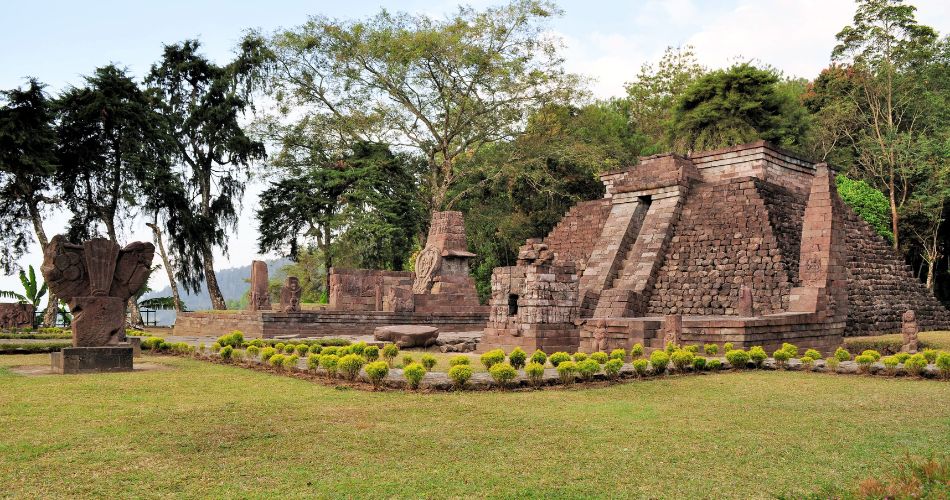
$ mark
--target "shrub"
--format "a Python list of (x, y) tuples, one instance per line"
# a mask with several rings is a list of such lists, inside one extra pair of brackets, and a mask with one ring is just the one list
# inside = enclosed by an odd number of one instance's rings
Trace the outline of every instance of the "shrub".
[(503, 362), (505, 359), (505, 352), (501, 349), (494, 349), (484, 353), (480, 356), (480, 360), (483, 365), (486, 369), (490, 369), (493, 365)]
[(722, 369), (722, 362), (718, 359), (710, 359), (706, 361), (706, 369), (712, 371), (716, 371)]
[(870, 365), (875, 361), (872, 355), (862, 354), (855, 357), (855, 361), (859, 366), (860, 371), (863, 373), (867, 373), (870, 369)]
[(718, 354), (719, 349), (717, 344), (705, 344), (704, 347), (704, 351), (707, 355), (712, 356), (714, 356)]
[(604, 365), (604, 371), (608, 379), (613, 380), (618, 380), (621, 370), (623, 366), (623, 358), (610, 358)]
[(723, 344), (723, 352), (726, 353), (732, 350), (733, 350), (734, 343), (728, 342)]
[(757, 368), (762, 366), (763, 362), (768, 358), (768, 356), (764, 349), (760, 346), (753, 346), (748, 352), (750, 360), (754, 363)]
[(414, 358), (410, 355), (409, 354), (405, 354), (402, 359), (402, 366), (405, 367), (415, 362)]
[(897, 359), (899, 363), (903, 363), (912, 356), (910, 354), (906, 352), (900, 352), (894, 355), (896, 359)]
[(878, 361), (881, 357), (881, 355), (878, 351), (868, 349), (870, 350), (863, 350), (862, 355), (868, 356), (872, 357), (874, 362)]
[(234, 350), (234, 348), (230, 345), (226, 345), (220, 349), (219, 354), (222, 359), (227, 361), (231, 360)]
[(321, 356), (318, 354), (314, 354), (307, 357), (307, 365), (309, 370), (316, 370), (320, 365), (320, 360)]
[(683, 351), (684, 350), (691, 353), (696, 354), (699, 352), (699, 346), (697, 345), (688, 345), (683, 347)]
[(592, 358), (588, 358), (579, 362), (578, 362), (576, 367), (578, 374), (582, 380), (589, 381), (600, 371), (600, 364)]
[(308, 355), (313, 355), (320, 354), (322, 350), (322, 346), (321, 346), (317, 344), (312, 344), (314, 345), (310, 345), (307, 351)]
[(814, 361), (819, 358), (815, 358), (809, 355), (804, 355), (800, 360), (803, 368), (807, 370), (811, 370), (814, 364)]
[(277, 351), (279, 353), (283, 353), (286, 346), (286, 344), (281, 342), (282, 343), (278, 343), (273, 346)]
[(805, 351), (804, 356), (806, 357), (810, 357), (814, 360), (821, 359), (821, 353), (818, 351), (814, 349), (809, 349)]
[[(296, 352), (297, 344), (286, 344), (284, 348), (284, 353), (287, 354), (293, 354)], [(307, 346), (302, 346), (305, 347)]]
[(896, 373), (896, 369), (898, 364), (897, 358), (893, 356), (886, 356), (881, 359), (881, 361), (884, 366), (886, 371), (889, 375), (893, 375)]
[(233, 348), (237, 348), (241, 347), (244, 341), (243, 333), (237, 330), (234, 330), (228, 334), (218, 337), (216, 341), (219, 345), (224, 346), (230, 346)]
[[(222, 348), (222, 346), (217, 342), (216, 342), (211, 345), (210, 350), (210, 351), (214, 353), (218, 353)], [(166, 342), (162, 341), (158, 346), (159, 349), (168, 348), (164, 346), (171, 345)]]
[(339, 347), (336, 354), (341, 357), (342, 357), (349, 354), (354, 354), (352, 346), (341, 346), (343, 347)]
[(254, 339), (248, 342), (249, 346), (254, 346), (260, 348), (266, 347), (265, 346), (265, 342), (261, 339)]
[(266, 347), (260, 351), (260, 357), (262, 362), (269, 362), (270, 358), (277, 353), (276, 349), (272, 347)]
[(638, 376), (644, 376), (648, 373), (649, 369), (649, 364), (648, 360), (644, 359), (637, 359), (632, 362), (634, 370)]
[(421, 356), (421, 364), (425, 367), (427, 371), (431, 371), (436, 365), (437, 361), (436, 357), (428, 353), (426, 353)]
[(412, 363), (404, 368), (403, 374), (408, 383), (409, 389), (417, 389), (419, 386), (426, 373), (426, 369), (419, 363)]
[(294, 348), (294, 353), (299, 356), (302, 357), (307, 355), (309, 351), (309, 346), (305, 344), (297, 344)]
[(358, 355), (363, 356), (365, 351), (366, 347), (368, 347), (367, 343), (363, 341), (360, 341), (355, 343), (350, 346), (352, 353)]
[(544, 370), (545, 370), (544, 365), (538, 362), (532, 361), (525, 366), (525, 372), (527, 377), (531, 384), (536, 386), (540, 385), (543, 380)]
[(585, 360), (589, 357), (587, 353), (581, 352), (577, 352), (573, 355), (572, 359), (577, 363), (579, 363)]
[(449, 363), (450, 367), (461, 365), (470, 365), (470, 358), (466, 355), (461, 354), (453, 356), (449, 359)]
[(527, 359), (527, 353), (519, 347), (516, 347), (508, 356), (510, 365), (516, 369), (524, 367)]
[(448, 375), (457, 389), (462, 389), (471, 377), (472, 377), (473, 371), (470, 365), (466, 364), (456, 364), (451, 367), (448, 372)]
[(695, 357), (693, 364), (693, 368), (697, 371), (702, 371), (706, 369), (707, 362), (706, 358), (702, 357)]
[(338, 365), (340, 357), (335, 354), (324, 354), (320, 356), (320, 364), (323, 369), (327, 372), (328, 377), (333, 377), (337, 374)]
[(609, 357), (606, 352), (595, 352), (590, 355), (590, 358), (597, 362), (598, 364), (603, 365), (608, 361)]
[(158, 350), (160, 345), (164, 342), (164, 339), (157, 337), (149, 337), (141, 340), (141, 348), (148, 350)]
[(678, 349), (671, 354), (669, 358), (672, 362), (676, 370), (682, 372), (687, 370), (693, 363), (695, 359), (695, 355), (691, 352), (684, 349)]
[(300, 358), (297, 354), (292, 354), (294, 355), (285, 356), (282, 364), (283, 368), (291, 371), (297, 368), (298, 363)]
[(671, 354), (680, 348), (676, 343), (670, 342), (665, 345), (664, 351), (669, 355)]
[(365, 363), (365, 359), (363, 357), (356, 354), (348, 354), (338, 359), (337, 369), (346, 380), (355, 380), (358, 375), (360, 370)]
[(781, 350), (785, 351), (789, 353), (789, 359), (793, 358), (798, 356), (799, 348), (793, 344), (789, 343), (783, 343)]
[(247, 347), (246, 351), (248, 356), (252, 357), (256, 357), (260, 354), (261, 350), (258, 346), (252, 344)]
[(565, 352), (556, 352), (548, 358), (553, 367), (557, 368), (561, 362), (571, 361), (571, 357)]
[(922, 374), (925, 367), (926, 367), (927, 363), (926, 357), (922, 353), (918, 353), (911, 356), (904, 362), (904, 367), (911, 376), (918, 376)]
[(556, 366), (557, 371), (562, 383), (567, 384), (573, 383), (577, 370), (577, 366), (575, 362), (569, 360), (565, 360), (558, 363)]
[(335, 346), (324, 346), (320, 352), (322, 354), (335, 355), (339, 356), (339, 347)]
[(778, 350), (773, 353), (773, 357), (779, 367), (784, 367), (787, 362), (792, 356), (792, 352), (783, 348)]
[(664, 373), (670, 361), (670, 357), (663, 351), (656, 350), (651, 353), (650, 357), (650, 361), (654, 374), (660, 374)]
[(930, 365), (931, 364), (935, 363), (938, 354), (937, 350), (933, 349), (925, 349), (921, 351), (921, 353)]
[(392, 366), (393, 362), (399, 353), (399, 348), (394, 344), (385, 344), (382, 350), (382, 355), (389, 365)]
[(851, 360), (851, 355), (846, 349), (839, 347), (834, 353), (834, 357), (840, 361), (847, 361)]
[(632, 346), (630, 351), (631, 359), (635, 359), (643, 356), (644, 352), (644, 348), (641, 343), (637, 343)]
[(725, 356), (727, 360), (734, 369), (743, 369), (747, 368), (750, 358), (749, 353), (741, 349), (735, 349), (726, 352)]
[(376, 361), (366, 364), (365, 369), (366, 373), (369, 380), (374, 387), (378, 387), (388, 374), (389, 370), (389, 365), (383, 361)]
[(200, 343), (198, 347), (198, 352), (199, 352), (203, 353), (207, 348), (208, 347), (204, 344), (206, 343)]
[(531, 355), (530, 362), (541, 364), (543, 367), (547, 361), (547, 355), (542, 350), (538, 349)]
[(281, 369), (283, 368), (284, 364), (285, 355), (277, 353), (270, 357), (268, 361), (270, 365), (276, 368)]
[(363, 350), (363, 357), (369, 362), (374, 362), (379, 359), (380, 353), (380, 349), (376, 346), (366, 346)]
[(835, 356), (832, 356), (825, 359), (828, 370), (832, 372), (836, 372), (838, 368), (841, 361)]
[(950, 378), (950, 353), (946, 352), (940, 352), (937, 356), (935, 360), (935, 364), (940, 371), (944, 378)]
[(513, 380), (517, 377), (518, 373), (514, 367), (507, 363), (496, 363), (489, 369), (489, 373), (495, 382), (499, 384), (502, 387), (508, 387)]
[(626, 350), (621, 348), (616, 348), (618, 349), (614, 349), (610, 352), (609, 359), (619, 359), (622, 363), (626, 358)]

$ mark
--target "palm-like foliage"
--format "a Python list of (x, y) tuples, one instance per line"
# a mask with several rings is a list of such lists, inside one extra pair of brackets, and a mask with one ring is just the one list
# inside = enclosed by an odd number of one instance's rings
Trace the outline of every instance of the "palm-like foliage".
[(20, 269), (19, 277), (24, 290), (23, 294), (12, 291), (0, 291), (0, 298), (7, 298), (14, 299), (21, 303), (31, 303), (36, 309), (39, 305), (42, 298), (47, 292), (47, 287), (46, 283), (39, 284), (34, 268), (30, 264), (28, 274)]

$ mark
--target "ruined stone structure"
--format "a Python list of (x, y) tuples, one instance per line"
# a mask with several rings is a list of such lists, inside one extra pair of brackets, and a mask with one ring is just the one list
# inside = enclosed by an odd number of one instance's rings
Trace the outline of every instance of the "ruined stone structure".
[(839, 345), (843, 335), (864, 335), (898, 331), (903, 311), (913, 308), (923, 329), (946, 329), (950, 321), (947, 311), (914, 277), (899, 255), (838, 198), (833, 171), (823, 164), (817, 165), (763, 142), (683, 156), (667, 154), (643, 158), (638, 166), (603, 174), (606, 197), (574, 206), (543, 241), (529, 240), (516, 266), (497, 268), (493, 274), (490, 320), (480, 349), (521, 347), (527, 350), (606, 350), (641, 343), (650, 348), (662, 348), (667, 340), (679, 343), (732, 343), (737, 347), (763, 346), (772, 350), (786, 341), (828, 352)]
[(18, 303), (0, 303), (0, 329), (25, 328), (31, 328), (33, 324), (35, 309), (32, 304)]
[(132, 370), (133, 348), (126, 342), (125, 329), (126, 317), (125, 304), (147, 281), (155, 248), (151, 243), (135, 242), (122, 248), (108, 239), (96, 238), (79, 245), (68, 243), (62, 235), (56, 235), (44, 250), (44, 261), (40, 269), (50, 289), (55, 295), (69, 304), (72, 315), (73, 347), (51, 355), (53, 370), (62, 373)]

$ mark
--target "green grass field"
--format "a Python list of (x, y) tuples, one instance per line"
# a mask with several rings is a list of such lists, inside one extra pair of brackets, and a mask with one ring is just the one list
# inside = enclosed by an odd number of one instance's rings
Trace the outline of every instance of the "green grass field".
[(897, 378), (825, 375), (793, 372), (749, 372), (663, 378), (604, 387), (524, 392), (479, 392), (422, 394), (341, 389), (287, 377), (182, 358), (148, 356), (141, 361), (162, 364), (165, 369), (132, 373), (74, 376), (25, 376), (12, 373), (9, 366), (46, 363), (46, 355), (0, 356), (0, 496), (34, 497), (301, 497), (305, 496), (402, 497), (766, 497), (815, 493), (831, 487), (850, 488), (863, 477), (887, 475), (906, 454), (927, 455), (950, 450), (950, 383)]

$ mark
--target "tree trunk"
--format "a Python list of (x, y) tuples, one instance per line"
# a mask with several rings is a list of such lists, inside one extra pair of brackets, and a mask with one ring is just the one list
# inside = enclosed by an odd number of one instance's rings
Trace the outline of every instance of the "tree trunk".
[(172, 293), (175, 310), (182, 313), (183, 309), (177, 284), (174, 275), (174, 271), (166, 252), (161, 231), (155, 223), (147, 223), (146, 225), (152, 229), (154, 237), (158, 247), (160, 256), (166, 271)]
[(928, 260), (926, 285), (927, 289), (933, 291), (934, 287), (935, 260)]
[(134, 329), (144, 330), (145, 326), (141, 313), (137, 303), (137, 297), (133, 296), (128, 299), (127, 306), (129, 310), (129, 323)]
[(891, 183), (889, 191), (889, 197), (893, 238), (893, 246), (894, 250), (899, 250), (898, 215), (898, 211), (896, 201), (896, 197), (893, 183)]
[(206, 246), (202, 251), (202, 257), (205, 274), (205, 279), (208, 291), (212, 304), (212, 308), (218, 310), (226, 310), (227, 306), (219, 288), (214, 269), (213, 255), (210, 248)]
[[(42, 218), (35, 204), (30, 204), (29, 210), (36, 235), (42, 251), (44, 251), (49, 242), (42, 223)], [(48, 302), (42, 323), (42, 327), (56, 327), (56, 322), (59, 302), (52, 290), (48, 289)]]

